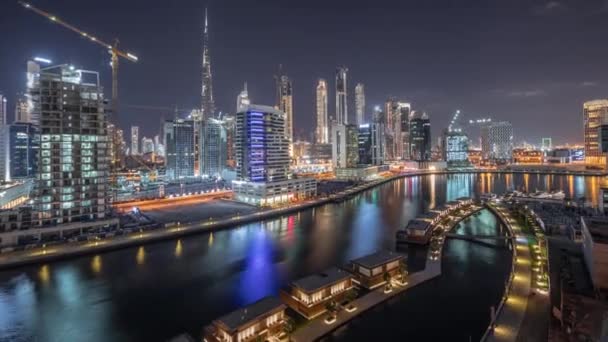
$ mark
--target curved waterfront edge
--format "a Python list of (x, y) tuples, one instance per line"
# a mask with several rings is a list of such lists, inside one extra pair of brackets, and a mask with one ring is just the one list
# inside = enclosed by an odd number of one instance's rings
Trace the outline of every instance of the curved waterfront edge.
[(604, 172), (581, 172), (537, 171), (533, 172), (514, 170), (421, 170), (403, 173), (368, 183), (346, 190), (331, 197), (322, 198), (287, 207), (262, 211), (247, 215), (233, 217), (215, 221), (207, 221), (195, 222), (183, 225), (178, 225), (140, 233), (134, 233), (127, 236), (116, 237), (94, 242), (71, 243), (44, 248), (40, 248), (23, 251), (0, 254), (0, 270), (87, 255), (99, 253), (167, 240), (175, 239), (180, 237), (229, 229), (241, 224), (246, 224), (290, 214), (331, 203), (345, 200), (352, 196), (386, 183), (403, 178), (430, 175), (459, 174), (475, 174), (484, 173), (507, 174), (521, 173), (526, 174), (543, 174), (589, 176), (598, 176), (608, 174)]
[[(442, 275), (442, 263), (443, 249), (445, 244), (441, 241), (440, 252), (440, 257), (437, 259), (432, 259), (427, 255), (425, 266), (423, 270), (409, 274), (406, 279), (406, 284), (394, 289), (389, 293), (385, 293), (382, 287), (376, 289), (352, 302), (357, 309), (352, 312), (339, 312), (336, 316), (336, 320), (330, 325), (326, 324), (323, 317), (319, 317), (309, 323), (304, 327), (298, 330), (291, 336), (290, 341), (294, 342), (315, 341), (322, 339), (340, 328), (348, 324), (354, 319), (366, 314), (371, 309), (375, 308), (392, 299), (396, 299), (408, 290), (414, 287)], [(467, 218), (484, 208), (474, 205), (470, 209), (452, 223), (450, 227), (443, 232), (444, 234), (450, 231)]]

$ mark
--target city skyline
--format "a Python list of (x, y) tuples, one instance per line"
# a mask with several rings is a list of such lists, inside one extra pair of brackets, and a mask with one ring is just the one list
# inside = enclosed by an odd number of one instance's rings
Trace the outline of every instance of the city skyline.
[[(215, 101), (219, 110), (232, 112), (234, 100), (245, 81), (249, 81), (249, 92), (257, 103), (273, 103), (273, 73), (279, 63), (284, 65), (294, 83), (294, 136), (308, 138), (314, 129), (316, 79), (328, 78), (328, 89), (334, 89), (333, 73), (337, 64), (349, 67), (348, 107), (354, 108), (354, 86), (359, 82), (366, 84), (366, 115), (370, 116), (372, 107), (391, 95), (412, 103), (414, 109), (428, 111), (438, 127), (447, 126), (451, 113), (458, 108), (469, 118), (491, 116), (498, 120), (511, 120), (518, 131), (517, 139), (536, 141), (542, 136), (554, 136), (557, 143), (581, 142), (581, 106), (584, 101), (607, 97), (606, 84), (608, 73), (599, 67), (607, 54), (606, 48), (590, 45), (605, 24), (594, 21), (570, 34), (567, 25), (560, 25), (565, 17), (576, 23), (587, 17), (602, 16), (601, 1), (593, 1), (583, 4), (560, 2), (561, 7), (542, 2), (526, 3), (519, 1), (508, 6), (498, 0), (492, 7), (471, 1), (471, 15), (479, 15), (480, 34), (472, 26), (458, 24), (451, 33), (440, 29), (454, 23), (446, 15), (456, 16), (465, 9), (446, 7), (441, 15), (430, 10), (433, 5), (381, 3), (369, 11), (361, 4), (350, 4), (348, 20), (352, 32), (343, 32), (345, 41), (330, 45), (326, 44), (339, 33), (338, 24), (329, 20), (341, 7), (341, 3), (325, 4), (313, 2), (300, 6), (305, 15), (287, 14), (275, 24), (285, 29), (278, 33), (270, 26), (258, 25), (245, 31), (228, 23), (251, 14), (266, 16), (277, 11), (286, 12), (282, 5), (268, 0), (255, 5), (234, 1), (219, 3), (187, 2), (177, 9), (154, 6), (134, 20), (131, 16), (140, 10), (136, 5), (115, 3), (68, 6), (39, 0), (36, 4), (109, 40), (115, 36), (119, 38), (122, 46), (142, 56), (137, 65), (124, 65), (121, 71), (121, 109), (124, 114), (122, 130), (153, 116), (142, 128), (142, 135), (154, 135), (159, 125), (161, 113), (130, 108), (126, 105), (177, 106), (181, 108), (197, 108), (200, 104), (200, 71), (205, 6), (209, 5), (209, 29)], [(16, 4), (6, 7), (7, 18), (0, 28), (19, 31), (23, 43), (9, 36), (5, 43), (14, 47), (0, 58), (0, 71), (4, 76), (0, 82), (0, 91), (9, 98), (9, 113), (13, 113), (17, 94), (22, 91), (26, 60), (36, 55), (43, 55), (57, 62), (69, 61), (86, 69), (99, 70), (106, 97), (110, 91), (109, 56), (63, 29), (31, 16)], [(410, 10), (419, 14), (420, 18), (397, 22), (388, 30), (381, 23), (395, 9)], [(180, 22), (171, 33), (159, 29), (148, 30), (162, 15)], [(379, 56), (373, 47), (400, 36), (393, 53)], [(273, 45), (272, 32), (281, 37), (292, 37), (293, 42), (284, 47)], [(584, 57), (558, 53), (565, 47), (572, 51), (584, 48), (594, 50)], [(301, 30), (297, 25), (313, 25), (304, 19), (314, 15), (320, 21), (319, 28)], [(258, 47), (257, 54), (248, 55), (248, 63), (239, 63), (237, 56)], [(443, 56), (428, 58), (438, 51), (428, 45), (433, 40), (438, 40)], [(545, 40), (543, 48), (534, 45), (548, 34), (564, 38)], [(330, 93), (329, 114), (333, 114), (335, 95)], [(352, 46), (357, 34), (365, 48)], [(528, 127), (548, 123), (542, 132)], [(503, 24), (499, 31), (489, 19), (498, 20)], [(519, 51), (517, 55), (500, 56), (506, 51)], [(443, 35), (439, 36), (429, 27), (432, 23)], [(524, 28), (531, 33), (518, 41)], [(142, 27), (135, 31), (129, 18)], [(430, 20), (428, 24), (410, 27), (424, 20)], [(451, 36), (456, 33), (463, 36), (453, 42)], [(362, 53), (354, 58), (352, 52), (355, 48)], [(152, 83), (168, 85), (161, 87), (149, 87)], [(96, 18), (98, 8), (105, 18)], [(549, 120), (556, 116), (563, 120)]]

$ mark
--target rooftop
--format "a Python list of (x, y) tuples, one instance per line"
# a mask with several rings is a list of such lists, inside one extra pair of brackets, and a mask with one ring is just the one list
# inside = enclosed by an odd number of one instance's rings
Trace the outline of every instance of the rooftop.
[(593, 218), (583, 217), (582, 219), (590, 234), (594, 242), (605, 244), (608, 244), (608, 219), (598, 218)]
[(440, 214), (440, 213), (434, 211), (430, 211), (419, 216), (417, 219), (426, 220), (431, 220), (436, 218), (441, 215)]
[(264, 298), (245, 307), (234, 311), (217, 319), (214, 323), (217, 323), (225, 327), (230, 331), (236, 331), (240, 327), (246, 325), (261, 316), (279, 310), (285, 309), (287, 307), (278, 298), (269, 296)]
[(406, 227), (406, 229), (419, 230), (427, 230), (430, 226), (430, 222), (420, 219), (414, 219), (409, 221)]
[(306, 292), (313, 292), (322, 288), (329, 286), (333, 284), (351, 277), (351, 274), (347, 272), (336, 267), (333, 267), (320, 273), (308, 276), (300, 279), (293, 282), (293, 286), (297, 287)]
[(397, 260), (401, 260), (405, 258), (405, 255), (389, 251), (382, 250), (362, 257), (357, 259), (351, 260), (352, 263), (357, 264), (366, 268), (371, 269), (385, 264)]

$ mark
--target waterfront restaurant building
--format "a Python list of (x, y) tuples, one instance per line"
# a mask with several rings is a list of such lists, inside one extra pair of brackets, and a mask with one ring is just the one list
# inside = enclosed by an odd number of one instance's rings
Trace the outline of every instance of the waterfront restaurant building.
[(352, 274), (339, 268), (334, 267), (317, 274), (311, 275), (293, 282), (285, 289), (281, 291), (281, 299), (292, 309), (299, 313), (306, 318), (310, 320), (326, 312), (326, 302), (333, 301), (339, 303), (343, 300), (346, 293), (353, 287)]
[(214, 321), (204, 329), (204, 342), (230, 342), (255, 341), (258, 337), (262, 340), (267, 340), (281, 333), (285, 315), (286, 306), (277, 297), (266, 297), (244, 308), (239, 309), (219, 318)]
[(385, 285), (384, 274), (387, 273), (393, 278), (399, 273), (400, 267), (400, 263), (405, 259), (405, 255), (389, 251), (378, 251), (378, 252), (356, 259), (350, 261), (351, 268), (354, 278), (354, 282), (367, 289), (373, 289)]
[(397, 231), (397, 240), (400, 242), (404, 242), (420, 244), (427, 244), (430, 239), (432, 231), (432, 224), (427, 220), (418, 218), (409, 221), (404, 231)]

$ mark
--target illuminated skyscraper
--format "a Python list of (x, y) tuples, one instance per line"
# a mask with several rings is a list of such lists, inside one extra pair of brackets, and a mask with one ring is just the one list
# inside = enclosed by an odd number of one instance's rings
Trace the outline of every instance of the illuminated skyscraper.
[(504, 121), (500, 122), (490, 122), (482, 126), (481, 130), (482, 152), (484, 159), (499, 161), (509, 161), (512, 159), (513, 141), (513, 125), (509, 122)]
[[(293, 142), (293, 107), (292, 84), (290, 79), (285, 75), (280, 75), (276, 78), (277, 82), (277, 103), (276, 107), (285, 114), (285, 126), (286, 124), (285, 135), (289, 141), (290, 147)], [(291, 152), (291, 146), (290, 149)]]
[(339, 124), (348, 124), (348, 112), (347, 89), (347, 74), (348, 70), (345, 66), (341, 66), (337, 68), (335, 77), (336, 103), (336, 122)]
[(200, 134), (201, 140), (201, 154), (200, 158), (201, 164), (201, 174), (213, 177), (220, 177), (226, 167), (227, 151), (227, 144), (226, 129), (223, 121), (209, 117), (202, 125)]
[(195, 176), (195, 154), (194, 129), (195, 125), (194, 121), (190, 120), (175, 119), (165, 121), (164, 128), (164, 135), (166, 178), (171, 181)]
[(71, 66), (62, 65), (41, 69), (28, 88), (33, 102), (33, 116), (39, 118), (40, 143), (36, 181), (35, 209), (38, 215), (39, 225), (55, 225), (65, 223), (72, 223), (74, 228), (95, 227), (93, 220), (107, 219), (108, 201), (109, 154), (107, 128), (102, 89), (98, 72), (78, 70)]
[(355, 88), (355, 99), (356, 119), (356, 123), (357, 125), (361, 125), (365, 123), (364, 121), (365, 111), (365, 99), (364, 86), (362, 83), (358, 83)]
[(328, 95), (327, 82), (323, 79), (319, 79), (318, 84), (316, 90), (316, 112), (317, 116), (316, 121), (316, 140), (317, 144), (325, 144), (329, 143), (328, 114)]
[(245, 81), (243, 90), (241, 91), (237, 97), (236, 113), (242, 109), (245, 108), (250, 104), (250, 100), (248, 94), (247, 85), (247, 81), (246, 83)]
[(331, 126), (332, 152), (332, 163), (335, 168), (353, 168), (357, 166), (359, 162), (359, 127), (355, 125), (341, 124), (335, 124)]
[(203, 38), (202, 68), (202, 83), (201, 100), (202, 120), (213, 116), (215, 112), (215, 107), (212, 89), (212, 78), (210, 58), (209, 47), (208, 22), (207, 13), (207, 9), (205, 9), (205, 14)]
[(133, 155), (139, 155), (139, 127), (137, 126), (131, 126), (131, 145), (130, 154)]
[(399, 102), (398, 107), (400, 112), (401, 144), (400, 153), (401, 159), (406, 160), (410, 160), (410, 140), (409, 123), (409, 119), (411, 111), (411, 103)]
[(358, 164), (378, 165), (382, 165), (384, 161), (384, 137), (385, 131), (382, 123), (372, 123), (368, 124), (359, 125), (358, 137), (359, 141), (359, 157)]
[(411, 150), (410, 154), (411, 160), (418, 161), (430, 161), (431, 157), (431, 130), (430, 119), (426, 113), (412, 112), (410, 119), (410, 150)]
[(236, 164), (236, 179), (231, 183), (237, 200), (257, 205), (271, 205), (283, 203), (303, 198), (308, 198), (316, 194), (316, 180), (303, 178), (290, 179), (289, 170), (290, 159), (289, 154), (289, 143), (285, 133), (285, 113), (269, 106), (251, 105), (236, 113), (236, 132), (235, 136)]
[(602, 99), (585, 102), (584, 105), (584, 109), (583, 113), (584, 117), (584, 136), (585, 158), (585, 162), (588, 164), (606, 164), (606, 158), (600, 147), (600, 131), (603, 126), (608, 126), (608, 99)]

